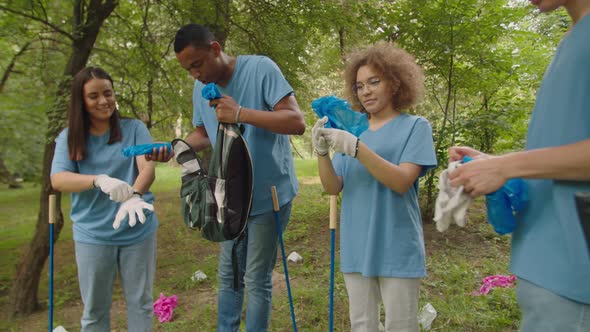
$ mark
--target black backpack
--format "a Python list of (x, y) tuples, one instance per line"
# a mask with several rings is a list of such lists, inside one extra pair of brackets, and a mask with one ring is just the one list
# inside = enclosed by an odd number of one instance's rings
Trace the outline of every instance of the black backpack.
[(196, 153), (185, 140), (177, 139), (173, 140), (172, 144), (177, 162), (182, 166), (181, 211), (185, 224), (192, 229), (199, 229), (202, 237), (208, 240), (218, 242), (237, 239), (244, 234), (251, 206), (253, 186), (253, 170), (251, 158), (247, 143), (242, 136), (242, 132), (237, 124), (220, 123), (218, 127), (216, 143), (213, 149), (208, 169), (203, 168), (201, 160)]

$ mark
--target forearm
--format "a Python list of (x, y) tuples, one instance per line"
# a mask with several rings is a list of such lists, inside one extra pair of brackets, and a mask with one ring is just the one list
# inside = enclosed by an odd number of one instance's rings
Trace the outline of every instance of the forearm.
[(415, 167), (408, 166), (408, 169), (392, 163), (384, 159), (371, 150), (360, 140), (357, 155), (357, 159), (363, 164), (370, 174), (374, 177), (381, 183), (390, 189), (400, 194), (404, 194), (414, 182), (419, 174), (420, 166), (412, 165)]
[(333, 166), (328, 153), (324, 156), (318, 156), (318, 163), (320, 179), (325, 192), (331, 195), (335, 195), (339, 193), (342, 189), (342, 181), (337, 175), (333, 167)]
[(577, 180), (579, 181), (590, 180), (590, 139), (571, 144), (557, 147), (546, 148), (512, 153), (497, 157), (497, 164), (506, 178), (536, 178), (566, 180)]
[(239, 119), (239, 123), (246, 123), (256, 127), (265, 129), (278, 134), (295, 135), (300, 135), (304, 133), (305, 129), (305, 123), (303, 117), (299, 112), (288, 110), (263, 111), (251, 109), (242, 108)]
[(51, 176), (51, 184), (54, 189), (60, 192), (80, 192), (92, 189), (94, 188), (94, 180), (97, 176), (95, 175), (80, 174), (71, 172), (60, 172)]
[(204, 127), (196, 127), (194, 131), (189, 134), (184, 140), (197, 152), (203, 150), (211, 145), (209, 138), (206, 134)]
[(142, 162), (138, 162), (139, 173), (133, 185), (134, 190), (137, 191), (143, 195), (144, 193), (148, 191), (155, 179), (155, 167), (154, 163), (150, 161), (146, 161), (143, 155), (138, 157), (144, 159)]

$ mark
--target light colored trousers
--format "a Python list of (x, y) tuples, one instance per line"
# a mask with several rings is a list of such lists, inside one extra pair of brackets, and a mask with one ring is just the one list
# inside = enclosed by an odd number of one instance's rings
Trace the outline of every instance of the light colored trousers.
[(78, 273), (79, 285), (84, 306), (81, 327), (81, 332), (110, 332), (110, 314), (112, 299), (113, 284), (118, 270), (127, 306), (127, 332), (148, 332), (153, 330), (153, 308), (152, 293), (156, 262), (156, 231), (141, 242), (127, 246), (109, 245), (99, 245), (75, 242), (75, 250)]
[(344, 278), (349, 298), (349, 307), (352, 332), (379, 332), (380, 306), (383, 302), (385, 314), (385, 332), (414, 332), (419, 331), (418, 322), (418, 306), (419, 290), (421, 279), (417, 278), (368, 277), (363, 276), (359, 273), (344, 273)]
[(516, 297), (522, 313), (522, 318), (519, 330), (521, 332), (560, 332), (564, 331), (573, 332), (586, 332), (590, 331), (590, 304), (581, 303), (568, 299), (520, 278), (517, 285), (516, 292)]

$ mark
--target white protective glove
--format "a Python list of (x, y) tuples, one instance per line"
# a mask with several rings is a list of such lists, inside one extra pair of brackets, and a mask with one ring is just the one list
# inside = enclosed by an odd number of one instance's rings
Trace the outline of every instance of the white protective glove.
[(312, 129), (312, 143), (315, 150), (318, 155), (323, 156), (327, 155), (329, 151), (329, 146), (325, 139), (320, 134), (319, 129), (324, 128), (324, 125), (327, 123), (328, 119), (325, 115), (324, 117), (318, 120), (315, 124)]
[(442, 232), (446, 230), (450, 225), (454, 221), (458, 226), (463, 227), (465, 226), (465, 218), (466, 212), (472, 200), (471, 195), (464, 193), (464, 186), (454, 187), (452, 186), (448, 177), (455, 169), (461, 165), (460, 161), (450, 162), (447, 169), (440, 173), (439, 184), (438, 182), (439, 193), (435, 203), (435, 212), (433, 220), (435, 221), (438, 231)]
[(126, 201), (122, 203), (116, 215), (115, 219), (113, 223), (113, 228), (118, 229), (122, 221), (128, 216), (128, 223), (130, 227), (135, 226), (136, 222), (136, 213), (137, 215), (137, 219), (143, 224), (145, 223), (146, 219), (143, 209), (154, 211), (153, 205), (146, 202), (138, 195), (134, 195)]
[(109, 195), (111, 200), (118, 202), (124, 202), (131, 198), (133, 194), (134, 190), (129, 184), (121, 180), (107, 176), (107, 175), (102, 174), (97, 176), (94, 180), (94, 186), (100, 188), (104, 193)]
[(358, 138), (352, 134), (346, 131), (337, 129), (325, 128), (319, 128), (318, 131), (319, 133), (332, 148), (336, 151), (350, 156), (356, 158), (357, 150), (357, 144)]

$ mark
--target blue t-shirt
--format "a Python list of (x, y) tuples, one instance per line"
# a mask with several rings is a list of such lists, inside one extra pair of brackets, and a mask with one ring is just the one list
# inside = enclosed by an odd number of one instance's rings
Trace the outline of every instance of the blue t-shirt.
[[(271, 187), (276, 186), (280, 207), (292, 200), (297, 193), (298, 187), (288, 135), (277, 134), (268, 130), (245, 124), (245, 130), (243, 135), (248, 145), (253, 163), (253, 195), (250, 215), (256, 215), (272, 211)], [(231, 80), (226, 87), (218, 86), (222, 94), (230, 96), (240, 105), (246, 108), (271, 112), (281, 99), (293, 93), (293, 89), (286, 80), (277, 65), (269, 57), (249, 55), (237, 57), (233, 74)], [(205, 86), (196, 79), (193, 94), (193, 126), (204, 126), (211, 142), (214, 146), (218, 125), (215, 110), (208, 105), (208, 100), (201, 97), (201, 89)]]
[[(590, 192), (590, 181), (527, 180), (530, 198), (529, 204), (518, 217), (517, 227), (513, 233), (512, 248), (511, 270), (517, 276), (572, 300), (590, 304), (590, 265), (582, 229), (575, 205), (574, 194), (578, 192)], [(563, 39), (557, 49), (556, 54), (546, 72), (538, 92), (535, 106), (529, 126), (526, 150), (559, 146), (590, 139), (590, 24), (590, 15), (586, 15)]]
[[(426, 276), (425, 263), (425, 253), (421, 215), (418, 200), (418, 178), (407, 192), (402, 195), (388, 188), (376, 180), (357, 159), (341, 154), (336, 154), (333, 163), (337, 174), (343, 178), (343, 193), (341, 207), (341, 222), (340, 241), (341, 271), (345, 273), (360, 273), (364, 276), (411, 278), (417, 278)], [(411, 163), (422, 166), (421, 176), (437, 164), (433, 143), (432, 128), (425, 118), (405, 114), (401, 114), (375, 131), (367, 130), (360, 136), (360, 140), (381, 157), (394, 164)]]
[[(87, 153), (85, 159), (77, 162), (69, 159), (67, 139), (68, 129), (64, 129), (56, 139), (56, 146), (52, 164), (51, 175), (61, 172), (69, 172), (94, 175), (103, 174), (122, 180), (132, 185), (139, 174), (135, 157), (125, 157), (122, 153), (122, 149), (132, 145), (147, 144), (152, 142), (149, 132), (141, 121), (133, 119), (121, 119), (122, 140), (108, 146), (110, 130), (100, 136), (89, 135), (86, 148)], [(126, 245), (140, 242), (155, 231), (158, 226), (158, 221), (154, 212), (147, 210), (143, 210), (146, 216), (145, 224), (138, 223), (133, 227), (128, 227), (127, 218), (121, 223), (120, 229), (115, 230), (112, 225), (117, 212), (121, 204), (110, 200), (98, 187), (78, 193), (71, 193), (71, 208), (70, 217), (73, 222), (73, 235), (75, 241), (92, 244), (107, 245)], [(146, 202), (154, 204), (154, 197), (151, 192), (146, 192), (142, 197)]]

